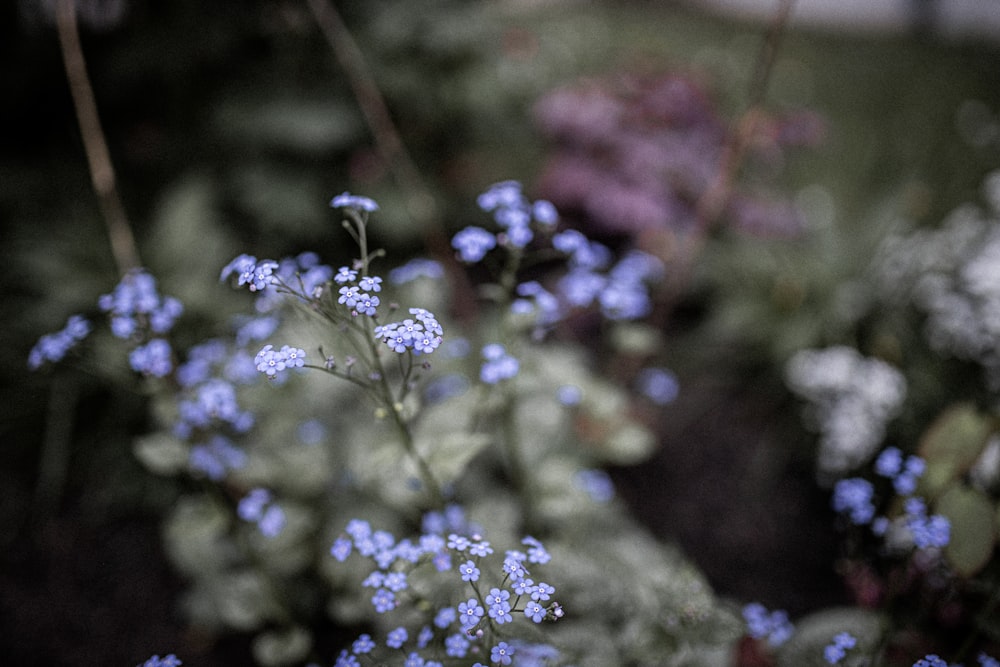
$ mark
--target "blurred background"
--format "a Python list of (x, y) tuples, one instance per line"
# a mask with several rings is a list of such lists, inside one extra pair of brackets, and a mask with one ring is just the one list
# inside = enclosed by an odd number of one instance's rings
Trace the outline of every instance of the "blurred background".
[[(331, 264), (348, 258), (326, 204), (344, 189), (374, 197), (383, 207), (377, 242), (398, 259), (423, 252), (476, 218), (474, 196), (495, 181), (513, 178), (560, 206), (565, 221), (616, 246), (661, 250), (683, 274), (661, 324), (669, 344), (658, 355), (680, 377), (680, 398), (649, 417), (662, 445), (650, 462), (611, 470), (622, 496), (656, 536), (679, 543), (722, 595), (788, 609), (793, 614), (847, 599), (833, 565), (836, 549), (825, 491), (814, 482), (813, 437), (801, 429), (798, 407), (783, 386), (781, 364), (798, 348), (841, 341), (851, 321), (839, 287), (865, 267), (879, 238), (900, 221), (934, 226), (958, 203), (978, 199), (983, 176), (1000, 165), (1000, 7), (995, 0), (798, 1), (782, 35), (772, 33), (778, 1), (385, 0), (334, 3), (365, 59), (406, 149), (406, 168), (387, 162), (356, 95), (352, 69), (330, 47), (309, 1), (78, 0), (82, 44), (123, 201), (143, 262), (186, 307), (183, 335), (197, 342), (231, 306), (218, 282), (219, 269), (241, 251), (271, 257), (313, 249)], [(178, 493), (177, 482), (156, 477), (134, 461), (131, 438), (149, 429), (145, 397), (125, 368), (112, 364), (28, 373), (25, 358), (40, 334), (60, 329), (69, 313), (95, 313), (95, 299), (117, 283), (117, 270), (90, 177), (60, 51), (53, 0), (16, 0), (0, 8), (0, 241), (8, 259), (2, 276), (0, 535), (0, 648), (16, 665), (130, 665), (153, 653), (176, 652), (189, 664), (249, 664), (248, 638), (194, 639), (174, 606), (180, 583), (161, 554), (159, 518)], [(678, 258), (676, 241), (698, 225), (698, 207), (751, 110), (754, 123), (732, 186), (700, 248)], [(761, 70), (762, 48), (775, 46), (772, 65)]]

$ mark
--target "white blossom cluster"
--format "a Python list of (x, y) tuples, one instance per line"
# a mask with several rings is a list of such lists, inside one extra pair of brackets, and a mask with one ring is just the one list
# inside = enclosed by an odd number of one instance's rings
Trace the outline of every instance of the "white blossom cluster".
[(821, 435), (817, 465), (820, 479), (839, 477), (868, 460), (876, 451), (884, 438), (888, 422), (897, 415), (906, 394), (906, 380), (898, 370), (880, 360), (863, 356), (852, 347), (836, 346), (824, 349), (809, 349), (800, 351), (791, 358), (786, 367), (786, 381), (793, 391), (809, 402), (807, 415)]
[(887, 238), (874, 263), (874, 276), (879, 297), (886, 303), (911, 303), (926, 314), (925, 333), (929, 344), (936, 352), (975, 361), (982, 365), (992, 386), (1000, 386), (1000, 170), (987, 177), (984, 186), (984, 194), (991, 204), (992, 212), (985, 212), (972, 205), (963, 205), (950, 214), (939, 230), (923, 230)]

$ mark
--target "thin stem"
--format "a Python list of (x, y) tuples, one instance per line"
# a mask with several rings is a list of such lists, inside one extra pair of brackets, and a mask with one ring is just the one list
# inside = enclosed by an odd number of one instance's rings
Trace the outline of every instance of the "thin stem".
[(307, 0), (308, 5), (319, 27), (330, 46), (338, 62), (346, 74), (360, 109), (372, 133), (380, 156), (392, 173), (403, 191), (409, 213), (422, 229), (437, 217), (437, 205), (408, 152), (394, 123), (384, 98), (381, 93), (362, 52), (333, 3), (326, 0)]
[(80, 42), (75, 0), (58, 0), (56, 21), (62, 55), (76, 114), (87, 159), (93, 188), (98, 198), (108, 233), (112, 252), (120, 274), (124, 275), (131, 269), (141, 266), (135, 239), (117, 190), (115, 175), (104, 133), (101, 126), (96, 104)]
[(658, 318), (662, 320), (669, 316), (669, 306), (679, 298), (692, 274), (695, 261), (706, 241), (711, 229), (723, 214), (730, 200), (735, 182), (746, 155), (746, 151), (762, 119), (762, 107), (778, 50), (793, 8), (795, 0), (778, 0), (778, 6), (755, 62), (754, 72), (750, 82), (746, 108), (736, 121), (722, 152), (719, 164), (712, 181), (700, 196), (696, 204), (696, 225), (692, 231), (677, 240), (679, 248), (670, 254), (677, 259), (676, 280), (672, 281), (666, 299), (668, 308), (660, 313)]
[(341, 68), (345, 73), (362, 114), (372, 133), (378, 152), (402, 191), (408, 213), (422, 235), (425, 248), (448, 271), (449, 281), (455, 291), (454, 307), (457, 316), (470, 319), (474, 316), (475, 292), (462, 268), (454, 260), (454, 255), (440, 218), (440, 211), (436, 200), (408, 151), (363, 53), (331, 0), (307, 0), (307, 4)]

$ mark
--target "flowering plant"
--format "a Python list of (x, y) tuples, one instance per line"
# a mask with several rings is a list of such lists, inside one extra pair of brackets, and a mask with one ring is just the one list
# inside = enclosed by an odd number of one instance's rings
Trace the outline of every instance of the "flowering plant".
[[(224, 266), (219, 277), (250, 294), (253, 314), (235, 316), (229, 333), (183, 349), (167, 338), (182, 308), (158, 292), (148, 272), (129, 273), (107, 301), (112, 330), (124, 333), (132, 369), (150, 384), (161, 430), (138, 439), (135, 453), (151, 470), (187, 479), (189, 488), (166, 521), (166, 545), (171, 558), (191, 583), (183, 606), (200, 627), (254, 632), (254, 658), (264, 666), (319, 660), (350, 666), (372, 658), (386, 664), (688, 664), (721, 651), (739, 634), (739, 622), (713, 596), (701, 575), (672, 550), (654, 541), (624, 515), (602, 463), (638, 461), (651, 451), (652, 434), (622, 411), (629, 401), (670, 401), (676, 382), (664, 368), (646, 367), (636, 377), (641, 393), (632, 394), (592, 373), (585, 354), (566, 341), (551, 342), (563, 321), (597, 311), (613, 326), (643, 318), (651, 309), (650, 289), (664, 270), (657, 258), (634, 250), (615, 262), (612, 251), (571, 228), (558, 229), (558, 215), (547, 201), (529, 202), (516, 182), (503, 182), (486, 191), (478, 203), (494, 222), (464, 228), (451, 241), (459, 260), (487, 271), (475, 321), (447, 318), (450, 292), (442, 263), (419, 258), (378, 276), (382, 252), (370, 250), (370, 227), (380, 210), (374, 200), (345, 193), (332, 200), (359, 252), (351, 263), (334, 270), (311, 252), (278, 261), (242, 254)], [(42, 339), (30, 357), (33, 368), (61, 358), (96, 325), (73, 319), (66, 333)], [(327, 618), (343, 629), (344, 644), (326, 657), (315, 631)]]

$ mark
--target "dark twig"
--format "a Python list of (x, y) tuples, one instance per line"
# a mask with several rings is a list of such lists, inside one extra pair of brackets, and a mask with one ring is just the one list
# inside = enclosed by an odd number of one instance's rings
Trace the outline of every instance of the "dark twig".
[(78, 121), (94, 190), (97, 195), (107, 229), (113, 255), (120, 274), (124, 275), (128, 270), (141, 265), (135, 240), (116, 187), (115, 175), (105, 137), (101, 125), (80, 42), (75, 0), (58, 0), (56, 20), (61, 49), (75, 111)]

